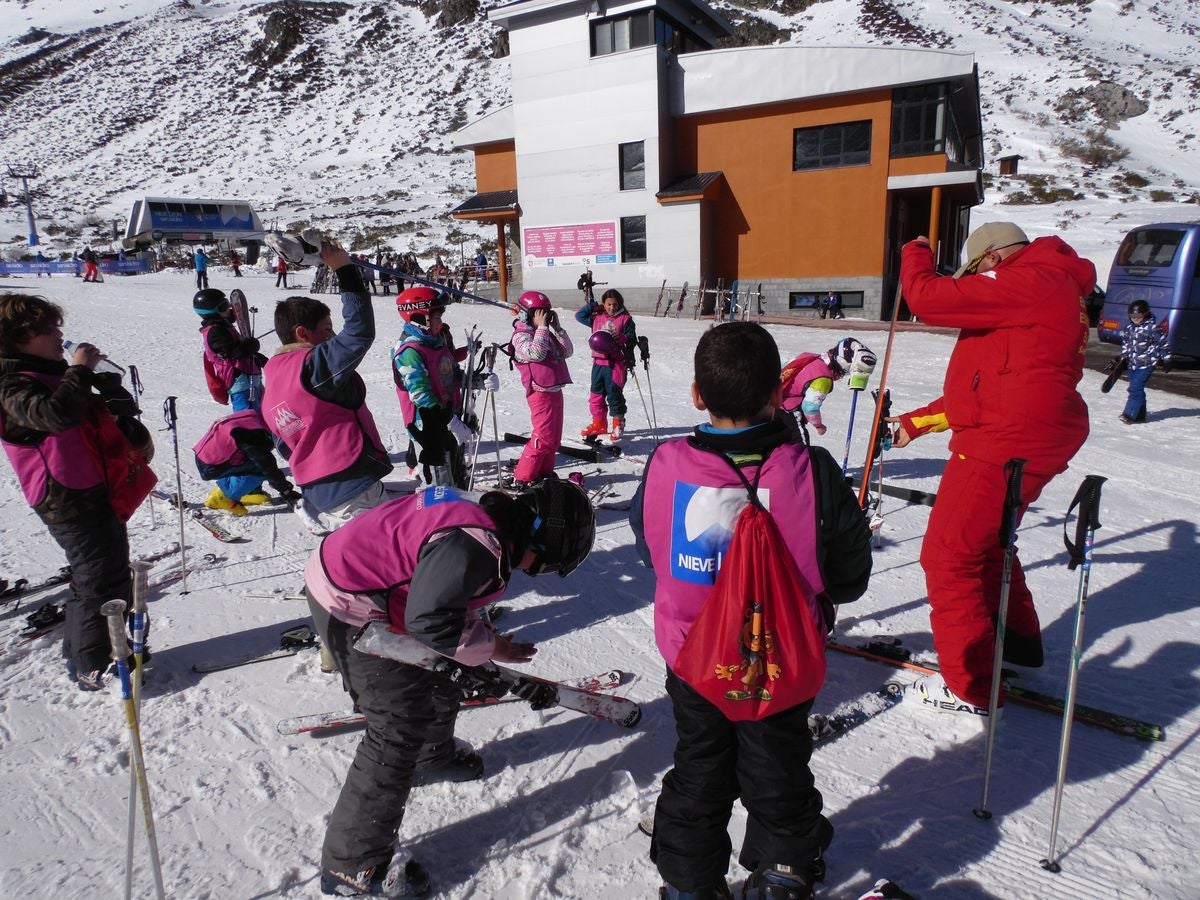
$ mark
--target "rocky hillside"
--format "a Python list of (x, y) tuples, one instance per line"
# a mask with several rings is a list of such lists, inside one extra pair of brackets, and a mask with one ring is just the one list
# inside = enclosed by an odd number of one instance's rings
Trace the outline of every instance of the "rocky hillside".
[[(447, 211), (474, 187), (470, 156), (450, 150), (448, 136), (457, 126), (507, 101), (506, 41), (477, 0), (127, 0), (110, 8), (79, 0), (22, 0), (9, 6), (0, 28), (0, 165), (37, 165), (41, 175), (32, 185), (39, 230), (46, 244), (61, 251), (105, 234), (139, 194), (250, 198), (269, 224), (322, 223), (364, 248), (380, 241), (422, 253), (477, 239), (448, 219)], [(1080, 200), (1162, 204), (1165, 218), (1200, 216), (1200, 179), (1195, 150), (1200, 123), (1200, 65), (1195, 60), (1200, 14), (1191, 0), (1049, 0), (952, 0), (937, 4), (882, 0), (724, 0), (716, 5), (738, 28), (730, 43), (914, 44), (973, 51), (980, 65), (989, 171), (999, 155), (1022, 154), (1021, 177), (991, 180), (988, 204), (1041, 205), (1059, 227), (1069, 227)], [(6, 206), (0, 209), (0, 253), (19, 254), (27, 250), (19, 181), (5, 177)]]

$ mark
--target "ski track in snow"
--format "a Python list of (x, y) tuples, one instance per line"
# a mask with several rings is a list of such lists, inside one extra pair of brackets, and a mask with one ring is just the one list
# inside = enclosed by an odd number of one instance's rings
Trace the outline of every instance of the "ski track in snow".
[[(1124, 393), (1098, 394), (1099, 374), (1087, 372), (1081, 387), (1092, 410), (1092, 435), (1068, 472), (1053, 482), (1020, 528), (1019, 552), (1046, 631), (1047, 667), (1021, 676), (1033, 687), (1061, 693), (1068, 667), (1078, 577), (1063, 566), (1062, 515), (1084, 472), (1107, 474), (1087, 611), (1079, 700), (1163, 723), (1167, 741), (1152, 745), (1075, 724), (1060, 829), (1061, 875), (1044, 873), (1061, 718), (1014, 705), (1001, 718), (988, 823), (976, 820), (984, 741), (968, 727), (901, 703), (815, 750), (813, 768), (836, 831), (823, 896), (854, 897), (884, 875), (924, 898), (1114, 897), (1186, 897), (1200, 868), (1188, 828), (1200, 812), (1195, 589), (1197, 493), (1180, 449), (1193, 439), (1197, 404), (1150, 389), (1151, 424), (1133, 429), (1116, 425)], [(296, 590), (315, 540), (287, 510), (262, 510), (226, 523), (249, 542), (223, 545), (185, 520), (188, 595), (182, 593), (176, 553), (154, 565), (150, 601), (152, 662), (144, 692), (141, 729), (169, 896), (313, 898), (324, 827), (360, 735), (280, 737), (278, 719), (346, 705), (338, 680), (319, 673), (313, 652), (201, 676), (192, 664), (274, 648), (281, 628), (307, 617), (303, 603), (244, 595)], [(638, 562), (625, 512), (600, 510), (596, 550), (572, 578), (516, 579), (503, 625), (541, 646), (531, 671), (566, 678), (617, 666), (635, 677), (617, 691), (644, 706), (640, 726), (624, 731), (567, 711), (534, 712), (522, 704), (463, 712), (457, 733), (481, 750), (488, 770), (480, 782), (419, 788), (410, 797), (402, 833), (433, 875), (436, 898), (653, 897), (659, 882), (636, 822), (652, 808), (672, 754), (674, 728), (652, 631), (653, 576)], [(16, 635), (30, 611), (67, 593), (61, 586), (0, 612), (0, 797), (6, 810), (0, 890), (6, 897), (121, 895), (129, 755), (127, 731), (115, 691), (81, 694), (62, 677), (58, 631), (24, 644)], [(160, 487), (174, 491), (174, 455), (159, 409), (166, 394), (178, 395), (183, 493), (194, 502), (208, 492), (191, 465), (190, 448), (220, 411), (204, 394), (189, 278), (169, 273), (84, 286), (69, 278), (34, 286), (66, 307), (68, 337), (94, 340), (120, 363), (137, 363), (147, 387), (144, 418), (157, 436)], [(918, 654), (932, 653), (918, 551), (929, 509), (889, 500), (868, 595), (840, 610), (839, 633), (850, 640), (892, 633)], [(698, 419), (687, 398), (693, 342), (709, 324), (637, 317), (651, 341), (654, 394), (661, 434), (685, 435)], [(6, 468), (0, 480), (0, 576), (38, 579), (63, 564)], [(949, 337), (906, 332), (898, 336), (889, 382), (900, 410), (936, 397)], [(399, 329), (389, 303), (377, 302), (379, 343), (364, 365), (370, 402), (395, 458), (404, 451), (385, 350)], [(614, 485), (613, 503), (629, 501), (652, 443), (639, 399), (631, 394), (626, 458), (579, 466), (591, 486)], [(853, 702), (888, 680), (910, 682), (914, 674), (835, 655), (816, 712)], [(946, 438), (933, 435), (907, 451), (887, 454), (885, 473), (891, 482), (936, 490)], [(179, 540), (178, 514), (160, 502), (129, 522), (133, 554), (150, 556)], [(490, 341), (506, 338), (511, 321), (503, 310), (456, 304), (447, 315), (456, 335), (477, 321)], [(588, 357), (582, 352), (570, 361), (576, 383), (567, 388), (565, 434), (585, 425)], [(513, 374), (501, 371), (499, 430), (527, 431), (528, 417)], [(832, 344), (831, 330), (770, 326), (786, 356)], [(850, 397), (835, 389), (825, 406), (831, 432), (820, 442), (841, 459)], [(266, 275), (234, 281), (217, 271), (214, 287), (242, 287), (261, 309), (274, 298)], [(735, 859), (747, 816), (738, 805), (730, 821), (732, 884), (745, 876)], [(145, 895), (152, 885), (139, 823), (134, 889)], [(867, 413), (859, 409), (850, 461), (855, 472), (865, 454)], [(489, 420), (479, 458), (494, 468)], [(867, 333), (868, 344), (883, 348), (884, 333)], [(501, 456), (511, 462), (520, 450), (504, 444)]]

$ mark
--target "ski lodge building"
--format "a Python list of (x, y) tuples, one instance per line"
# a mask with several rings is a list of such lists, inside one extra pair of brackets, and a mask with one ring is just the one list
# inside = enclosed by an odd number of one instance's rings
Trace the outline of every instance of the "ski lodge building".
[(488, 14), (509, 33), (512, 103), (466, 125), (454, 134), (455, 146), (474, 151), (477, 193), (453, 210), (454, 218), (496, 224), (502, 249), (506, 230), (520, 247), (524, 289), (538, 289), (573, 305), (580, 275), (589, 267), (595, 280), (619, 288), (632, 310), (653, 308), (664, 281), (676, 294), (683, 282), (761, 287), (770, 315), (803, 315), (829, 291), (837, 291), (851, 317), (890, 318), (897, 280), (900, 245), (921, 233), (938, 237), (938, 265), (954, 268), (968, 229), (970, 208), (982, 202), (982, 149), (978, 78), (972, 54), (901, 47), (828, 47), (772, 46), (711, 50), (732, 27), (702, 0), (516, 0)]

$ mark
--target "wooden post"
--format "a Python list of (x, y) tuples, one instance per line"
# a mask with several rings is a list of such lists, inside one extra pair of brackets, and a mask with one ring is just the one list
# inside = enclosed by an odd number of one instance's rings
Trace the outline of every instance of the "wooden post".
[(935, 268), (938, 261), (940, 216), (942, 197), (942, 186), (934, 186), (931, 192), (929, 228), (928, 236), (933, 254)]
[(503, 221), (497, 221), (497, 234), (500, 299), (505, 302), (508, 302), (508, 279), (507, 274), (506, 251), (505, 224)]

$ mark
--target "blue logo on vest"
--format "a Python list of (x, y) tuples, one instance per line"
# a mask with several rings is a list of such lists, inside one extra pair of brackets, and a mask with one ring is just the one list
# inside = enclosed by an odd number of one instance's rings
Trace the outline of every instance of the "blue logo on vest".
[[(709, 487), (676, 481), (673, 499), (671, 533), (671, 577), (694, 584), (712, 585), (730, 542), (737, 517), (749, 501), (743, 487)], [(769, 507), (769, 491), (760, 488), (759, 496), (764, 506)]]
[(428, 508), (442, 503), (458, 501), (464, 499), (462, 493), (452, 486), (440, 485), (432, 485), (421, 491), (418, 508)]

